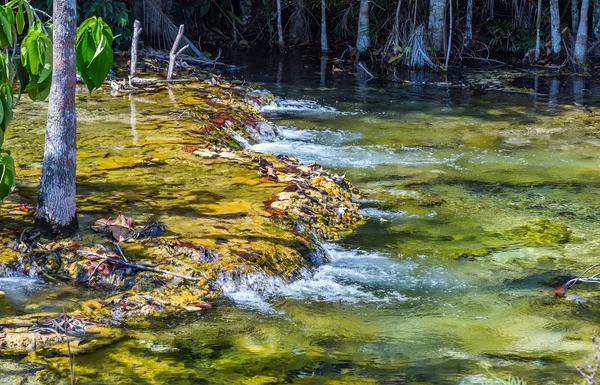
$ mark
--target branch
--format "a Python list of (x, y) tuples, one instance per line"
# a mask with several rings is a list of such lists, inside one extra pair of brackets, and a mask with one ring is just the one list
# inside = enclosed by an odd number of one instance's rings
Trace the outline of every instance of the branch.
[(175, 61), (178, 55), (185, 49), (190, 45), (186, 45), (181, 51), (176, 51), (178, 47), (183, 36), (184, 30), (184, 24), (181, 24), (179, 27), (178, 33), (169, 55), (169, 63), (167, 79), (169, 81), (171, 80), (175, 65)]
[(179, 278), (196, 282), (201, 280), (204, 278), (200, 278), (183, 275), (166, 270), (143, 265), (131, 262), (128, 262), (102, 255), (93, 252), (85, 251), (77, 251), (78, 254), (87, 255), (91, 256), (123, 266), (131, 267), (138, 270), (149, 271), (162, 274), (170, 275)]

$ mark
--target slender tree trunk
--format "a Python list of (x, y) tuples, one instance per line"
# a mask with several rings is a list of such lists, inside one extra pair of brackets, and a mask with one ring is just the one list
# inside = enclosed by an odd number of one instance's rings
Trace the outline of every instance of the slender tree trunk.
[(452, 0), (449, 0), (449, 26), (448, 39), (446, 56), (445, 65), (446, 71), (448, 68), (452, 45), (453, 25), (453, 7)]
[(573, 34), (576, 34), (578, 29), (579, 23), (579, 0), (571, 0), (571, 27)]
[(282, 13), (281, 0), (276, 0), (277, 10), (277, 23), (278, 39), (278, 43), (280, 51), (283, 51), (285, 47), (284, 39), (283, 34), (282, 17)]
[(473, 0), (467, 0), (466, 27), (463, 45), (466, 47), (470, 46), (472, 42), (473, 38)]
[(553, 59), (558, 60), (561, 52), (562, 46), (561, 30), (560, 23), (560, 19), (559, 0), (550, 0), (551, 26), (551, 31), (552, 49)]
[(581, 66), (585, 65), (586, 61), (587, 46), (588, 38), (588, 22), (589, 0), (582, 0), (581, 10), (580, 15), (580, 20), (575, 44), (574, 53), (576, 63)]
[(392, 39), (394, 47), (392, 47), (394, 52), (396, 52), (396, 47), (400, 45), (400, 14), (402, 2), (402, 0), (398, 0), (398, 1), (395, 13), (394, 24), (392, 34), (393, 32), (393, 39)]
[(430, 0), (429, 27), (429, 31), (432, 41), (432, 48), (436, 55), (444, 55), (444, 40), (445, 18), (447, 0)]
[(131, 49), (130, 66), (130, 70), (129, 85), (132, 87), (136, 77), (137, 63), (137, 52), (139, 41), (139, 37), (142, 30), (140, 21), (135, 19), (134, 24), (134, 28), (133, 32)]
[(596, 39), (600, 39), (600, 0), (593, 0), (592, 25), (592, 31), (593, 35)]
[(310, 31), (307, 14), (307, 10), (305, 0), (293, 0), (294, 10), (290, 18), (289, 24), (290, 26), (290, 37), (293, 42), (296, 43), (308, 41), (310, 40)]
[(542, 7), (542, 0), (538, 0), (537, 8), (536, 29), (536, 38), (535, 55), (535, 59), (534, 59), (536, 63), (539, 62), (541, 49), (541, 29)]
[(76, 0), (54, 0), (53, 13), (54, 20), (53, 37), (53, 68), (52, 81), (49, 101), (45, 148), (36, 219), (36, 226), (45, 234), (55, 236), (69, 236), (78, 231), (78, 220), (76, 214), (76, 113), (75, 100), (76, 78)]
[(328, 51), (327, 31), (326, 20), (327, 22), (326, 15), (326, 0), (321, 0), (321, 51), (324, 52)]
[(358, 23), (357, 40), (356, 46), (359, 53), (366, 51), (370, 46), (369, 18), (369, 0), (360, 0), (360, 7)]

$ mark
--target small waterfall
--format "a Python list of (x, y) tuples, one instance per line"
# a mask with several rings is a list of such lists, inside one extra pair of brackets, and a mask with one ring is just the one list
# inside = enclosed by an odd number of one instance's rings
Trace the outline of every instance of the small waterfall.
[(379, 252), (369, 252), (357, 249), (353, 250), (345, 249), (333, 243), (322, 243), (321, 248), (326, 255), (322, 259), (330, 261), (312, 269), (303, 269), (293, 282), (258, 272), (253, 272), (248, 274), (227, 272), (218, 277), (216, 284), (222, 291), (224, 295), (240, 305), (257, 309), (264, 312), (278, 312), (274, 306), (277, 300), (286, 299), (320, 302), (345, 303), (394, 303), (415, 299), (404, 293), (423, 287), (445, 289), (448, 284), (445, 270), (433, 267), (420, 272), (418, 261), (400, 261)]

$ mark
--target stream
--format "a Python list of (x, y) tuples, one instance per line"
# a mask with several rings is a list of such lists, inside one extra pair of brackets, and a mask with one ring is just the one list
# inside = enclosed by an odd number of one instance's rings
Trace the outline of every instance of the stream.
[[(571, 383), (578, 378), (574, 367), (594, 351), (589, 339), (600, 331), (600, 296), (594, 286), (578, 285), (569, 299), (555, 299), (548, 293), (598, 260), (600, 232), (600, 119), (572, 104), (574, 99), (596, 111), (600, 105), (600, 85), (587, 78), (554, 77), (523, 73), (514, 83), (550, 96), (532, 96), (410, 83), (396, 83), (330, 72), (331, 66), (296, 54), (280, 62), (255, 63), (243, 57), (235, 59), (249, 67), (230, 76), (256, 83), (280, 97), (280, 104), (263, 108), (263, 114), (279, 126), (281, 138), (253, 146), (254, 151), (291, 154), (306, 163), (316, 162), (349, 178), (363, 194), (359, 199), (366, 221), (351, 234), (322, 245), (330, 262), (308, 271), (292, 283), (255, 273), (236, 281), (223, 277), (218, 283), (226, 295), (214, 309), (196, 319), (169, 323), (157, 330), (131, 331), (126, 339), (77, 359), (78, 371), (92, 383), (131, 384), (495, 384), (516, 375), (532, 384)], [(3, 277), (0, 282), (15, 313), (22, 313), (47, 288), (35, 281)], [(68, 288), (54, 296), (60, 300), (77, 289)], [(143, 116), (135, 123), (144, 130)], [(35, 311), (51, 311), (42, 304)], [(126, 117), (127, 103), (119, 110)], [(182, 214), (173, 209), (174, 218)]]

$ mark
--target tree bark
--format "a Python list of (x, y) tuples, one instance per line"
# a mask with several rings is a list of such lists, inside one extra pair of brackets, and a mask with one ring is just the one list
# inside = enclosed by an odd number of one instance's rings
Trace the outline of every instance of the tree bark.
[(465, 33), (463, 45), (468, 48), (471, 44), (473, 39), (473, 0), (467, 0), (466, 23)]
[(535, 57), (535, 63), (539, 62), (540, 57), (541, 45), (541, 29), (542, 7), (542, 0), (538, 0), (537, 8), (536, 29), (536, 36)]
[(283, 51), (285, 46), (283, 35), (282, 17), (282, 13), (281, 0), (276, 0), (277, 10), (277, 23), (278, 39), (278, 43), (280, 51)]
[(453, 25), (453, 9), (452, 0), (449, 0), (449, 26), (448, 39), (446, 56), (445, 65), (446, 71), (448, 68), (452, 45)]
[(432, 48), (436, 55), (444, 55), (444, 42), (445, 17), (447, 2), (447, 0), (430, 0), (429, 27), (429, 31), (432, 43)]
[(571, 0), (571, 27), (573, 34), (576, 34), (578, 29), (579, 23), (579, 0)]
[(326, 20), (327, 22), (326, 15), (326, 0), (321, 0), (321, 51), (324, 52), (328, 51), (327, 31)]
[(293, 0), (294, 10), (290, 18), (289, 24), (290, 26), (290, 36), (291, 40), (295, 43), (305, 42), (310, 40), (310, 30), (307, 15), (307, 10), (305, 0)]
[(130, 62), (130, 70), (129, 85), (133, 87), (133, 83), (136, 76), (137, 64), (137, 50), (139, 41), (139, 37), (142, 30), (140, 21), (135, 19), (134, 23), (134, 27), (132, 39), (131, 53)]
[(592, 32), (594, 36), (596, 39), (600, 39), (600, 0), (593, 0), (593, 7)]
[(75, 102), (76, 80), (76, 0), (55, 0), (53, 8), (54, 25), (53, 32), (53, 69), (51, 89), (49, 98), (48, 115), (44, 156), (36, 217), (36, 225), (45, 235), (64, 237), (74, 234), (78, 229), (78, 220), (76, 214), (76, 111)]
[(552, 49), (553, 59), (556, 60), (558, 59), (561, 52), (562, 47), (562, 43), (560, 23), (560, 19), (559, 0), (550, 0), (551, 26), (551, 33)]
[(356, 47), (359, 53), (366, 51), (370, 46), (369, 18), (369, 0), (360, 0), (360, 7), (358, 24), (357, 39)]
[(576, 63), (581, 66), (585, 65), (586, 59), (587, 46), (588, 38), (588, 22), (589, 0), (582, 0), (581, 10), (580, 15), (580, 20), (575, 44), (574, 53)]

